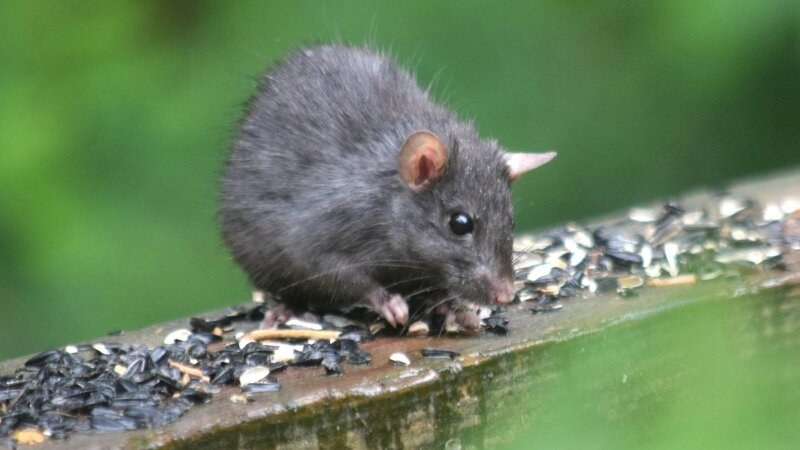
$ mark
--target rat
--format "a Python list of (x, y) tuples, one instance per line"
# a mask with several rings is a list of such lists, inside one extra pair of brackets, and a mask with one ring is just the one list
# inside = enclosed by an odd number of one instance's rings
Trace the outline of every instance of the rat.
[(434, 311), (471, 330), (481, 326), (475, 310), (465, 305), (499, 305), (509, 303), (514, 295), (512, 256), (513, 218), (510, 184), (523, 174), (551, 160), (556, 153), (510, 153), (493, 140), (481, 138), (472, 123), (457, 119), (455, 114), (431, 100), (429, 91), (418, 86), (414, 77), (381, 52), (365, 47), (331, 44), (300, 49), (291, 53), (265, 74), (248, 103), (221, 178), (219, 221), (222, 237), (255, 288), (272, 294), (280, 303), (266, 312), (263, 327), (286, 322), (294, 310), (337, 311), (365, 304), (395, 327), (409, 322), (409, 300), (421, 301), (426, 313)]

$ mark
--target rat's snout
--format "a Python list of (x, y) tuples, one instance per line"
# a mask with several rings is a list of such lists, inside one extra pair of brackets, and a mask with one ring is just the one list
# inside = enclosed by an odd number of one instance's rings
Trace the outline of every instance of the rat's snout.
[(491, 293), (493, 294), (492, 303), (500, 305), (510, 303), (514, 296), (514, 285), (511, 280), (503, 279), (495, 279), (490, 282), (492, 287)]
[(489, 270), (479, 269), (476, 274), (484, 286), (485, 292), (487, 296), (485, 302), (500, 305), (510, 303), (514, 296), (514, 285), (512, 280), (507, 278), (491, 274)]

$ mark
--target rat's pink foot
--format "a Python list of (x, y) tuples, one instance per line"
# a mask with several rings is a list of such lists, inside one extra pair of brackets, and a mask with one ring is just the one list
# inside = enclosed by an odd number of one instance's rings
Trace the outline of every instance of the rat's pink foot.
[(292, 313), (286, 305), (282, 303), (280, 303), (265, 312), (265, 315), (259, 327), (263, 329), (273, 328), (288, 321), (293, 316)]
[(374, 310), (380, 314), (392, 327), (408, 322), (409, 312), (408, 305), (401, 295), (397, 294), (389, 294), (383, 291), (370, 298), (371, 304)]

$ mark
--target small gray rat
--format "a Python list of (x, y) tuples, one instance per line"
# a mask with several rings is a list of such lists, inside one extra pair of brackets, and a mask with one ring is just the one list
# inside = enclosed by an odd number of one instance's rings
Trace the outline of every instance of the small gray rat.
[(381, 53), (370, 49), (340, 45), (324, 45), (297, 50), (266, 74), (248, 104), (222, 176), (219, 220), (223, 238), (255, 287), (275, 295), (281, 304), (266, 313), (265, 325), (286, 321), (291, 309), (340, 310), (362, 304), (372, 308), (394, 326), (409, 321), (408, 299), (423, 299), (421, 303), (470, 329), (481, 326), (476, 314), (465, 309), (464, 304), (505, 304), (513, 298), (512, 236), (513, 222), (510, 183), (526, 172), (551, 160), (556, 153), (507, 153), (493, 140), (482, 140), (471, 123), (459, 121), (450, 111), (430, 101), (429, 92), (418, 87), (413, 77)]

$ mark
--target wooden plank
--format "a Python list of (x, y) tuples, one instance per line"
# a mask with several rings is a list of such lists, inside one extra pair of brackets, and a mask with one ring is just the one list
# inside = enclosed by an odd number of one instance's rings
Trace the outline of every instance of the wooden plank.
[[(485, 436), (487, 426), (507, 418), (510, 411), (519, 408), (514, 402), (516, 389), (531, 389), (531, 383), (541, 382), (542, 373), (558, 376), (539, 363), (540, 350), (559, 342), (575, 340), (622, 323), (629, 323), (699, 302), (710, 302), (732, 298), (735, 293), (765, 285), (773, 286), (797, 283), (797, 279), (774, 273), (737, 281), (723, 280), (692, 285), (644, 288), (639, 296), (629, 299), (612, 294), (584, 296), (566, 301), (564, 309), (556, 313), (532, 314), (525, 303), (509, 309), (511, 335), (505, 336), (483, 335), (471, 337), (380, 338), (362, 345), (374, 358), (369, 366), (345, 366), (345, 376), (328, 378), (321, 368), (289, 368), (278, 376), (283, 388), (278, 392), (258, 394), (251, 403), (237, 404), (228, 399), (240, 390), (234, 387), (223, 389), (210, 403), (194, 407), (179, 421), (163, 428), (104, 434), (75, 434), (65, 441), (49, 441), (36, 447), (41, 449), (142, 448), (201, 448), (304, 447), (391, 448), (428, 446), (441, 447), (456, 435), (473, 442), (491, 443), (495, 437)], [(757, 180), (748, 180), (731, 187), (731, 192), (767, 202), (790, 196), (800, 199), (800, 171), (796, 170)], [(158, 346), (170, 330), (187, 327), (187, 320), (177, 320), (125, 334), (114, 341)], [(438, 347), (458, 351), (462, 356), (454, 360), (423, 359), (418, 351), (424, 347)], [(404, 351), (411, 359), (411, 366), (399, 367), (388, 363), (389, 354)], [(0, 374), (10, 373), (26, 359), (22, 358), (0, 363)], [(688, 205), (707, 200), (707, 193), (693, 193), (684, 198)]]

